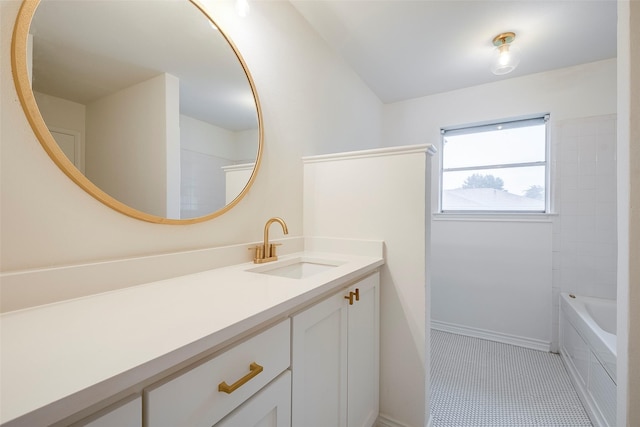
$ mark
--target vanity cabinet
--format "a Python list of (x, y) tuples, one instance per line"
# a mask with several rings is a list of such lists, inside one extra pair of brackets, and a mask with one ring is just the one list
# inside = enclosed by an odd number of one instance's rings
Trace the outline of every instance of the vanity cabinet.
[(291, 427), (291, 372), (288, 370), (281, 374), (278, 378), (217, 424), (215, 427)]
[[(376, 269), (384, 263), (383, 257), (316, 252), (288, 255), (268, 266), (273, 269), (326, 259), (331, 269), (305, 271), (306, 277), (294, 278), (256, 272), (254, 264), (244, 263), (57, 303), (3, 314), (1, 356), (10, 374), (1, 376), (3, 397), (0, 401), (0, 426), (5, 427), (31, 426), (80, 427), (306, 427), (371, 426), (378, 415), (378, 335), (379, 275)], [(381, 241), (361, 249), (382, 251)], [(42, 352), (55, 335), (55, 345)], [(91, 312), (87, 322), (76, 321)], [(158, 320), (140, 323), (140, 318)], [(26, 389), (39, 391), (24, 394)]]
[[(288, 319), (229, 349), (207, 361), (184, 371), (144, 391), (144, 407), (146, 427), (174, 427), (179, 426), (202, 427), (211, 427), (290, 367), (290, 320)], [(280, 392), (278, 399), (284, 399)], [(227, 423), (222, 425), (236, 425)], [(278, 427), (282, 424), (273, 424)]]
[(375, 273), (292, 317), (292, 426), (309, 427), (372, 427), (378, 417), (379, 364), (379, 273)]
[(129, 398), (92, 416), (74, 424), (70, 427), (112, 427), (116, 426), (121, 427), (142, 427), (142, 398), (138, 395)]

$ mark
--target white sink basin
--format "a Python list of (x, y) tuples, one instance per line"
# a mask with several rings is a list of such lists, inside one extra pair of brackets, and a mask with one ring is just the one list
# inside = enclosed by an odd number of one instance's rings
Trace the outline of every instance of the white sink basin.
[(302, 257), (288, 260), (277, 261), (273, 263), (246, 270), (250, 272), (277, 276), (295, 279), (304, 279), (314, 275), (328, 271), (340, 265), (344, 264), (344, 262), (314, 258)]

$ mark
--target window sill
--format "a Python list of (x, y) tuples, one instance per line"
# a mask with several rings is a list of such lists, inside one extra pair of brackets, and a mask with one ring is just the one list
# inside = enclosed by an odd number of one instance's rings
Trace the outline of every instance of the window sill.
[(448, 212), (444, 213), (441, 212), (437, 213), (432, 213), (432, 220), (437, 221), (471, 221), (476, 222), (480, 221), (495, 222), (552, 222), (555, 217), (558, 217), (558, 213), (528, 213), (494, 212)]

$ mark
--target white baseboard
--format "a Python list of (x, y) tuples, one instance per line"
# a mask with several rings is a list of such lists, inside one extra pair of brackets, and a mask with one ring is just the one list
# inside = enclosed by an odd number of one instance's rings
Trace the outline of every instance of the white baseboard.
[(411, 427), (407, 425), (399, 422), (388, 417), (382, 414), (379, 414), (376, 424), (376, 427)]
[(431, 320), (431, 328), (442, 331), (462, 335), (504, 343), (541, 351), (549, 352), (551, 348), (551, 342), (531, 338), (523, 337), (492, 331), (444, 322), (435, 320)]

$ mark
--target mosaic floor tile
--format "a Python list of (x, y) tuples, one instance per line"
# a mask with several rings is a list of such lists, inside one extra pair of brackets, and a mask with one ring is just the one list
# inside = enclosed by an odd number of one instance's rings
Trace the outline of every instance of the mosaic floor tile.
[(579, 427), (592, 425), (571, 382), (559, 355), (440, 331), (431, 330), (431, 414), (433, 427)]

